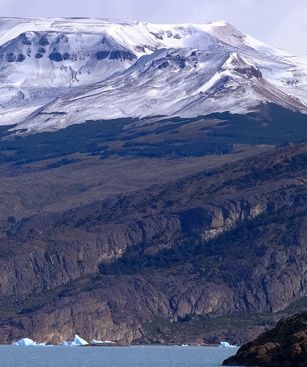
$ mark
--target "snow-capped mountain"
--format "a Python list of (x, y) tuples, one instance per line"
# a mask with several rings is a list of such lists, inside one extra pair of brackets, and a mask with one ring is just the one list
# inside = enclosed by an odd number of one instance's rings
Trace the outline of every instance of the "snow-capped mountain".
[(227, 111), (245, 113), (256, 108), (262, 102), (273, 102), (288, 108), (305, 112), (307, 108), (307, 64), (305, 60), (294, 57), (286, 52), (275, 49), (239, 31), (225, 21), (201, 25), (158, 25), (136, 22), (115, 22), (97, 19), (27, 19), (1, 18), (0, 23), (0, 124), (17, 124), (21, 127), (32, 131), (58, 129), (68, 125), (94, 119), (109, 119), (123, 117), (178, 116), (191, 117), (216, 112)]

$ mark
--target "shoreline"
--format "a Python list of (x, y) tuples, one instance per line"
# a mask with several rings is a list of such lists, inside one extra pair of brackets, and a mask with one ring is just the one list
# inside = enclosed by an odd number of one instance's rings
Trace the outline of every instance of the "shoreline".
[(0, 348), (3, 347), (31, 347), (35, 348), (44, 347), (69, 347), (73, 348), (77, 347), (88, 348), (118, 348), (141, 347), (179, 347), (186, 348), (184, 347), (205, 348), (212, 348), (231, 349), (240, 348), (240, 346), (223, 347), (219, 344), (187, 344), (169, 343), (165, 344), (155, 343), (149, 344), (98, 344), (76, 345), (50, 344), (40, 345), (39, 344), (35, 345), (26, 345), (22, 346), (11, 344), (0, 344)]

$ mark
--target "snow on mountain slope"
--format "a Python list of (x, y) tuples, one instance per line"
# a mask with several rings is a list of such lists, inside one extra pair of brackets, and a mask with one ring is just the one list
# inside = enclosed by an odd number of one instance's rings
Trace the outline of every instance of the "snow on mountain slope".
[[(0, 88), (0, 105), (4, 109), (32, 104), (41, 105), (67, 92), (67, 88), (79, 87), (105, 78), (119, 70), (124, 70), (134, 63), (140, 55), (146, 53), (146, 49), (137, 49), (132, 41), (132, 46), (126, 47), (122, 45), (128, 42), (125, 38), (124, 26), (120, 24), (108, 27), (106, 22), (83, 22), (79, 23), (59, 21), (25, 20), (8, 19), (0, 22), (0, 78), (2, 86)], [(136, 33), (140, 34), (139, 40), (140, 44), (147, 41), (142, 38), (142, 33), (133, 29), (131, 37)], [(150, 44), (155, 44), (152, 38)]]
[(107, 119), (121, 117), (143, 117), (157, 115), (171, 115), (194, 116), (219, 111), (246, 112), (254, 108), (261, 102), (269, 101), (294, 109), (305, 111), (307, 102), (307, 65), (304, 60), (294, 57), (283, 51), (275, 49), (239, 31), (224, 21), (207, 24), (164, 25), (135, 22), (116, 22), (100, 19), (34, 19), (0, 18), (0, 124), (18, 123), (20, 127), (36, 130), (57, 129), (75, 123), (79, 123), (92, 119)]
[(182, 49), (163, 49), (141, 58), (127, 70), (101, 82), (74, 93), (69, 93), (30, 115), (19, 127), (31, 130), (52, 130), (72, 124), (88, 120), (130, 117), (144, 117), (162, 115), (191, 117), (216, 112), (230, 111), (238, 113), (244, 113), (255, 108), (263, 101), (273, 102), (292, 109), (303, 110), (305, 105), (284, 93), (262, 78), (262, 74), (258, 67), (240, 56), (235, 52), (227, 53), (222, 50), (218, 51), (206, 51), (184, 48)]

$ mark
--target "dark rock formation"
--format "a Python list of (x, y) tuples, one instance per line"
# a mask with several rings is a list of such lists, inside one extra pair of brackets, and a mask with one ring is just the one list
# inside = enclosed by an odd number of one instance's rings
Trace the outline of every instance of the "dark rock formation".
[(266, 332), (261, 335), (255, 340), (242, 346), (239, 350), (236, 355), (224, 361), (223, 365), (230, 366), (249, 366), (272, 367), (307, 367), (307, 312), (304, 313), (297, 314), (285, 320), (281, 320), (274, 329)]

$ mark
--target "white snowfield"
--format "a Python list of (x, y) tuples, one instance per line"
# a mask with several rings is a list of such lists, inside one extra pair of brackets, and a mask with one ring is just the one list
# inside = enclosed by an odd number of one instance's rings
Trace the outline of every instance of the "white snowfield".
[(239, 31), (231, 25), (222, 21), (202, 25), (192, 24), (174, 25), (133, 22), (116, 22), (100, 19), (34, 19), (0, 18), (0, 124), (5, 125), (15, 124), (30, 131), (54, 130), (90, 120), (130, 117), (140, 118), (156, 116), (172, 116), (193, 117), (210, 113), (228, 111), (238, 113), (246, 113), (253, 110), (262, 102), (272, 102), (291, 109), (307, 112), (307, 58), (292, 56), (287, 52), (273, 48)]

